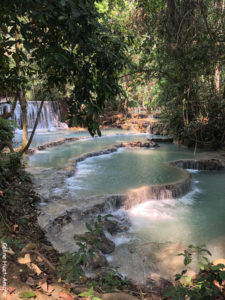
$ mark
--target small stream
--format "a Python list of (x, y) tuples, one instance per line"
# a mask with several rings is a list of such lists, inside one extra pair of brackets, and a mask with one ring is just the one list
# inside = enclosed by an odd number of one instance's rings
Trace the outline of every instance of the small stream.
[[(193, 150), (171, 144), (160, 144), (160, 148), (152, 149), (139, 149), (121, 148), (116, 152), (95, 157), (91, 157), (74, 165), (75, 159), (84, 154), (104, 149), (123, 142), (142, 141), (146, 140), (147, 134), (132, 134), (120, 131), (105, 131), (102, 138), (88, 138), (87, 133), (66, 131), (62, 132), (52, 134), (37, 134), (34, 144), (38, 144), (53, 140), (62, 136), (87, 136), (81, 140), (68, 143), (41, 151), (27, 157), (27, 168), (34, 176), (33, 180), (37, 191), (42, 199), (39, 208), (41, 212), (38, 223), (46, 230), (48, 238), (60, 252), (77, 250), (73, 235), (86, 231), (84, 223), (91, 220), (90, 216), (86, 218), (81, 217), (81, 212), (90, 209), (95, 205), (105, 203), (108, 196), (115, 195), (126, 195), (132, 190), (148, 186), (175, 182), (185, 177), (185, 171), (167, 164), (171, 161), (179, 159), (198, 159), (214, 157), (215, 153), (200, 151), (194, 156)], [(119, 267), (118, 271), (137, 282), (145, 282), (154, 274), (170, 279), (182, 269), (182, 258), (177, 256), (189, 244), (201, 245), (205, 243), (213, 254), (213, 258), (225, 257), (225, 171), (203, 171), (189, 170), (192, 174), (192, 186), (189, 193), (177, 199), (165, 199), (159, 200), (145, 199), (145, 202), (126, 210), (122, 207), (117, 209), (110, 203), (102, 214), (110, 213), (123, 222), (130, 225), (128, 230), (109, 237), (116, 243), (116, 250), (106, 257), (111, 266)], [(66, 212), (71, 212), (72, 220), (60, 227), (51, 225), (57, 217)]]

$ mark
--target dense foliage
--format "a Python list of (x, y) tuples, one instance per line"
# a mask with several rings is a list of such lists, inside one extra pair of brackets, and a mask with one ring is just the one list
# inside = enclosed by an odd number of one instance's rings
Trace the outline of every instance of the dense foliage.
[[(71, 0), (17, 1), (4, 1), (0, 15), (1, 25), (0, 30), (0, 93), (14, 95), (16, 100), (21, 99), (21, 90), (32, 99), (66, 99), (69, 108), (68, 119), (70, 126), (79, 125), (86, 126), (92, 135), (99, 132), (99, 116), (106, 107), (110, 110), (117, 109), (127, 112), (128, 107), (133, 106), (148, 108), (159, 108), (163, 113), (173, 135), (181, 142), (190, 145), (213, 146), (217, 147), (223, 145), (225, 140), (225, 84), (223, 80), (225, 57), (224, 33), (225, 25), (224, 1), (220, 0), (213, 1), (193, 0), (189, 1), (167, 0), (139, 0), (135, 1), (121, 0), (95, 0), (75, 1)], [(25, 115), (26, 107), (20, 101)], [(126, 93), (122, 93), (122, 86)], [(27, 123), (25, 117), (23, 123)]]
[(198, 264), (200, 268), (200, 271), (196, 278), (192, 278), (191, 276), (186, 276), (187, 270), (183, 270), (180, 274), (176, 274), (175, 278), (176, 284), (171, 286), (165, 296), (170, 297), (174, 300), (182, 300), (186, 299), (195, 300), (199, 300), (203, 299), (207, 300), (216, 299), (224, 299), (224, 286), (225, 272), (223, 264), (219, 264), (215, 265), (209, 261), (207, 256), (212, 254), (203, 246), (197, 246), (190, 245), (184, 252), (179, 254), (180, 255), (184, 256), (184, 264), (186, 268), (193, 260), (193, 255), (198, 257)]
[(17, 98), (21, 97), (21, 91), (29, 90), (31, 83), (35, 81), (41, 84), (42, 92), (49, 93), (55, 89), (65, 94), (68, 99), (69, 110), (68, 117), (70, 125), (81, 124), (87, 126), (91, 134), (94, 134), (98, 127), (97, 123), (99, 114), (103, 109), (107, 101), (111, 101), (121, 91), (118, 83), (118, 74), (122, 69), (126, 59), (124, 54), (125, 45), (120, 34), (112, 31), (101, 23), (101, 14), (98, 10), (96, 4), (101, 1), (88, 0), (74, 1), (70, 0), (34, 1), (24, 0), (26, 1), (3, 1), (0, 16), (0, 47), (1, 51), (0, 55), (1, 65), (0, 71), (1, 81), (0, 92), (4, 93), (8, 91), (15, 94)]
[(198, 144), (219, 146), (224, 143), (225, 135), (225, 125), (224, 121), (225, 115), (225, 84), (222, 80), (224, 75), (225, 51), (224, 36), (225, 30), (224, 5), (224, 1), (219, 0), (215, 1), (200, 1), (195, 0), (187, 1), (169, 0), (165, 1), (143, 0), (139, 1), (139, 9), (145, 17), (142, 22), (143, 26), (142, 31), (144, 37), (140, 52), (140, 59), (143, 70), (147, 78), (152, 77), (157, 82), (158, 88), (155, 92), (158, 95), (155, 97), (156, 105), (161, 108), (165, 115), (166, 120), (169, 122), (172, 133), (183, 143), (188, 138), (188, 144)]
[(15, 124), (11, 121), (0, 118), (0, 145), (3, 142), (7, 141), (10, 142), (12, 141), (14, 134), (14, 126)]

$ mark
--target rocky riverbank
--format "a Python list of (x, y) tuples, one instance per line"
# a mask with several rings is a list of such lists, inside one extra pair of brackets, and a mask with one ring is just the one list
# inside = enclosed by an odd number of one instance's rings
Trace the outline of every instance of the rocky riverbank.
[(103, 126), (118, 128), (120, 128), (124, 130), (135, 130), (138, 132), (145, 133), (147, 132), (151, 134), (160, 135), (165, 135), (165, 136), (169, 134), (169, 129), (168, 125), (160, 120), (160, 113), (158, 113), (150, 114), (146, 112), (144, 113), (128, 113), (127, 115), (120, 113), (116, 112), (112, 112), (105, 115), (102, 121)]
[[(80, 281), (73, 280), (70, 285), (64, 281), (58, 282), (59, 274), (59, 268), (62, 263), (60, 260), (64, 255), (58, 253), (47, 239), (44, 231), (39, 227), (37, 219), (39, 213), (35, 208), (36, 204), (41, 202), (39, 196), (34, 192), (33, 185), (28, 174), (24, 170), (23, 166), (18, 162), (17, 168), (13, 167), (13, 173), (9, 163), (7, 174), (13, 174), (1, 184), (1, 212), (0, 219), (1, 225), (0, 236), (2, 244), (6, 252), (7, 264), (7, 269), (6, 278), (7, 282), (6, 291), (8, 300), (18, 300), (22, 298), (34, 298), (38, 300), (71, 300), (80, 299), (87, 300), (91, 299), (95, 296), (106, 300), (121, 299), (125, 300), (146, 299), (161, 299), (162, 290), (157, 283), (154, 291), (147, 287), (142, 287), (123, 281), (116, 273), (111, 276), (111, 283), (108, 285), (103, 276), (97, 276), (94, 280), (81, 276)], [(111, 232), (123, 229), (117, 224), (105, 223), (105, 227)], [(108, 242), (109, 246), (101, 247), (101, 251), (107, 253), (114, 248), (113, 244)], [(1, 283), (3, 280), (3, 274), (1, 273), (0, 277)], [(95, 291), (90, 289), (91, 286), (95, 286)], [(4, 154), (4, 161), (9, 158)], [(118, 293), (108, 293), (109, 289), (110, 290)], [(0, 266), (2, 270), (3, 265), (1, 261)], [(82, 294), (85, 290), (87, 294)]]

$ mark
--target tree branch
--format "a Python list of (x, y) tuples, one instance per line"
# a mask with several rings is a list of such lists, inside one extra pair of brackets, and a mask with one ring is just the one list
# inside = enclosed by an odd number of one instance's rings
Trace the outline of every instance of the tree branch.
[(4, 119), (8, 119), (8, 118), (12, 117), (16, 107), (17, 102), (17, 98), (18, 98), (16, 94), (14, 101), (13, 99), (13, 102), (10, 112), (3, 113), (0, 117)]

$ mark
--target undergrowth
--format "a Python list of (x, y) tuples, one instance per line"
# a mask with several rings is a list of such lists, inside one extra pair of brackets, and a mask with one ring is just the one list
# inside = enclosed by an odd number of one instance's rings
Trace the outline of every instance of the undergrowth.
[(175, 285), (171, 285), (168, 291), (165, 295), (165, 297), (170, 297), (174, 300), (209, 300), (224, 299), (225, 295), (224, 283), (225, 277), (225, 266), (222, 264), (215, 265), (211, 262), (209, 260), (207, 256), (212, 254), (203, 246), (196, 246), (190, 245), (183, 253), (177, 254), (184, 257), (184, 265), (187, 266), (191, 263), (193, 259), (193, 255), (197, 256), (199, 269), (201, 270), (193, 280), (191, 276), (186, 276), (187, 270), (188, 269), (184, 269), (181, 273), (175, 275)]

